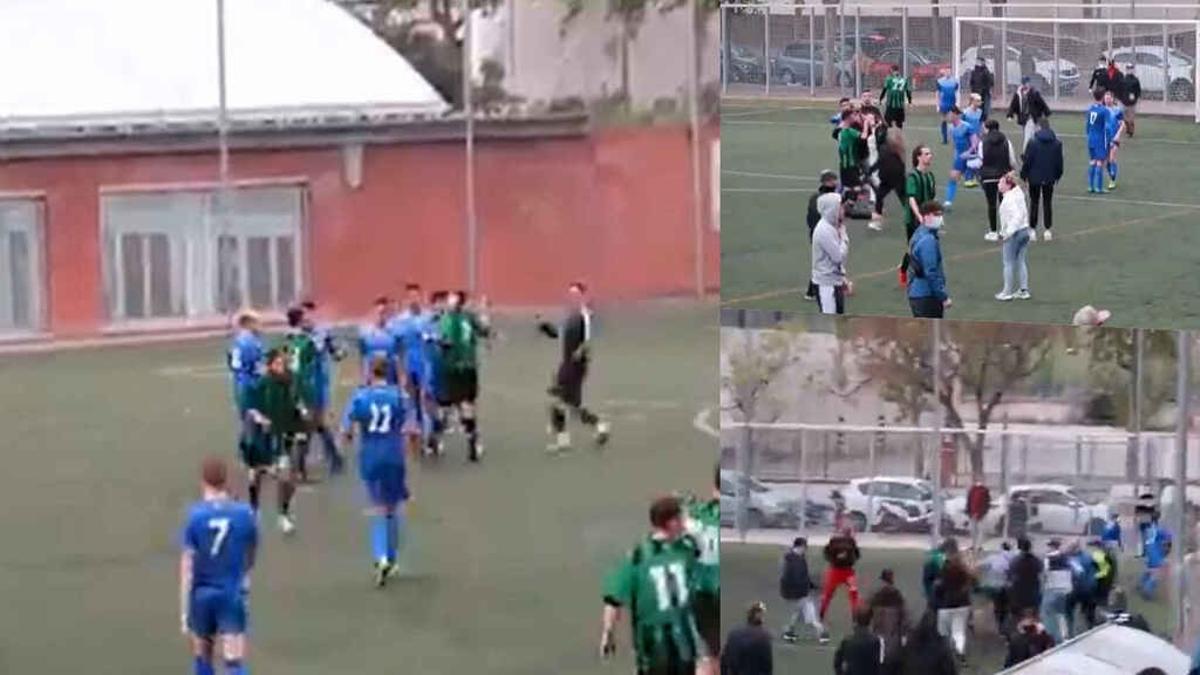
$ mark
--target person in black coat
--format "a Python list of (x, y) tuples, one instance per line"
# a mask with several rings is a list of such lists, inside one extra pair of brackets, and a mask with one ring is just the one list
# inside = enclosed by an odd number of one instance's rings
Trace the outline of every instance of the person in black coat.
[(1050, 116), (1051, 112), (1040, 92), (1032, 83), (1031, 78), (1025, 77), (1021, 79), (1021, 84), (1014, 93), (1006, 116), (1010, 119), (1015, 118), (1024, 131), (1023, 149), (1027, 146), (1035, 133), (1037, 120)]
[(1009, 668), (1028, 660), (1054, 647), (1054, 641), (1040, 622), (1036, 611), (1032, 609), (1025, 609), (1009, 643), (1004, 667)]
[(988, 70), (985, 60), (981, 57), (976, 59), (976, 64), (970, 73), (968, 83), (969, 92), (978, 94), (982, 97), (983, 120), (988, 119), (991, 111), (992, 91), (994, 84), (993, 74)]
[(932, 611), (927, 611), (922, 617), (915, 630), (909, 636), (901, 654), (901, 675), (957, 675), (957, 666), (950, 643), (938, 633), (936, 614)]
[(1008, 574), (1010, 582), (1009, 591), (1010, 610), (1015, 620), (1019, 620), (1027, 609), (1038, 610), (1041, 604), (1041, 578), (1043, 570), (1042, 561), (1032, 553), (1032, 542), (1026, 537), (1019, 537), (1018, 542), (1018, 555), (1011, 563)]
[(1107, 90), (1111, 90), (1111, 84), (1108, 58), (1102, 53), (1098, 58), (1097, 67), (1094, 69), (1088, 84), (1088, 90), (1093, 91), (1098, 87)]
[[(831, 170), (823, 170), (820, 175), (820, 182), (817, 192), (810, 196), (806, 218), (810, 243), (811, 244), (815, 228), (821, 217), (816, 207), (817, 199), (822, 195), (837, 191), (838, 174)], [(809, 300), (815, 300), (817, 296), (817, 288), (810, 278), (805, 298)]]
[(1048, 119), (1044, 118), (1039, 122), (1039, 128), (1024, 153), (1020, 175), (1028, 184), (1030, 199), (1030, 226), (1032, 230), (1032, 238), (1036, 240), (1039, 217), (1039, 200), (1044, 214), (1044, 240), (1048, 241), (1052, 240), (1052, 206), (1054, 187), (1063, 175), (1064, 167), (1063, 147), (1061, 142), (1050, 127)]
[(980, 171), (981, 183), (986, 199), (989, 227), (989, 231), (985, 236), (986, 241), (998, 241), (997, 224), (997, 206), (999, 197), (998, 189), (1000, 178), (1016, 169), (1016, 158), (1011, 143), (1000, 129), (999, 121), (992, 119), (985, 123), (986, 131), (981, 141), (982, 153), (982, 166)]
[(1135, 125), (1136, 107), (1142, 95), (1140, 80), (1136, 77), (1134, 64), (1131, 62), (1123, 65), (1121, 103), (1125, 106), (1124, 115), (1126, 134), (1132, 138), (1134, 134)]
[(729, 633), (721, 657), (721, 675), (773, 675), (773, 661), (770, 633), (764, 628), (765, 606), (761, 603), (754, 603), (747, 612), (747, 619), (745, 624), (734, 629)]
[(784, 553), (780, 579), (780, 593), (782, 598), (791, 605), (795, 606), (795, 610), (782, 634), (783, 639), (788, 642), (796, 642), (799, 638), (795, 631), (798, 625), (802, 622), (813, 627), (822, 645), (828, 642), (828, 634), (818, 618), (815, 605), (811, 596), (812, 592), (818, 588), (810, 572), (806, 555), (807, 551), (807, 540), (803, 537), (796, 537), (791, 548)]
[(839, 675), (880, 675), (881, 669), (884, 659), (884, 643), (870, 631), (871, 611), (867, 608), (859, 608), (854, 613), (854, 628), (852, 634), (841, 641), (834, 655), (834, 674)]
[[(882, 230), (883, 204), (887, 194), (894, 192), (903, 212), (908, 206), (905, 191), (906, 171), (903, 138), (899, 129), (893, 129), (883, 134), (878, 146), (878, 159), (876, 165), (876, 175), (878, 179), (878, 187), (876, 191), (875, 209), (868, 227), (876, 231)], [(880, 129), (887, 130), (886, 126)]]

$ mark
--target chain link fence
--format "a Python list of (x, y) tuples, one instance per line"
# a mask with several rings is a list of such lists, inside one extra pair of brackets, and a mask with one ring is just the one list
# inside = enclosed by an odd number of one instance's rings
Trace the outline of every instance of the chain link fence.
[[(981, 55), (995, 80), (993, 96), (998, 106), (1027, 75), (1055, 107), (1084, 109), (1091, 102), (1089, 83), (1101, 56), (1132, 69), (1142, 84), (1144, 110), (1197, 117), (1195, 68), (1200, 4), (1175, 5), (1127, 3), (1062, 4), (996, 3), (979, 1), (921, 4), (844, 3), (818, 5), (801, 3), (727, 4), (721, 9), (721, 81), (723, 94), (754, 97), (802, 96), (828, 98), (860, 95), (863, 90), (878, 89), (894, 65), (912, 80), (916, 100), (932, 104), (937, 79), (945, 69), (962, 79), (964, 95), (969, 73)], [(997, 54), (1008, 54), (1001, 68)]]

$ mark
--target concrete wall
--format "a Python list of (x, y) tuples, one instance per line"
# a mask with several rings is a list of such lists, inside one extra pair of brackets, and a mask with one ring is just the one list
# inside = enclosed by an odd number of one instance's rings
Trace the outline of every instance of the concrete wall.
[[(595, 99), (618, 93), (621, 85), (620, 23), (608, 18), (605, 2), (592, 2), (564, 29), (564, 7), (561, 0), (510, 0), (488, 16), (477, 14), (474, 63), (490, 58), (504, 65), (506, 74), (503, 86), (510, 93), (534, 104), (572, 97)], [(683, 8), (669, 12), (649, 11), (629, 47), (630, 95), (635, 106), (648, 107), (661, 98), (680, 98), (686, 93), (688, 58), (688, 31), (692, 29), (689, 13)], [(718, 14), (710, 13), (696, 45), (700, 56), (700, 83), (717, 81), (718, 74), (717, 47), (719, 40)]]
[[(557, 302), (569, 280), (586, 279), (602, 301), (694, 293), (695, 243), (688, 129), (682, 126), (615, 130), (578, 138), (480, 142), (477, 160), (480, 287), (500, 305), (531, 305)], [(307, 187), (305, 293), (321, 299), (335, 316), (360, 317), (377, 294), (399, 292), (405, 280), (418, 280), (428, 287), (459, 288), (467, 284), (463, 145), (456, 143), (368, 145), (364, 152), (361, 186), (351, 189), (344, 178), (341, 148), (235, 152), (231, 161), (234, 180), (296, 180)], [(212, 182), (216, 176), (214, 155), (190, 154), (51, 158), (0, 163), (0, 191), (38, 194), (44, 203), (47, 328), (55, 337), (95, 334), (105, 327), (98, 193), (104, 188)], [(705, 287), (714, 292), (719, 286), (719, 239), (709, 208), (702, 208)], [(719, 133), (715, 126), (705, 129), (705, 149)], [(704, 181), (704, 205), (713, 197)]]

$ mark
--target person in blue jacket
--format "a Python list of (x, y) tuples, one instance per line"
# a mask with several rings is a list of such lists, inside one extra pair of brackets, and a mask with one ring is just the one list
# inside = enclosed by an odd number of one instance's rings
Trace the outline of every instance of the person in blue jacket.
[(919, 318), (943, 318), (945, 310), (953, 304), (948, 293), (940, 241), (940, 231), (943, 220), (943, 207), (935, 199), (920, 205), (922, 222), (910, 241), (910, 256), (907, 293), (913, 316)]

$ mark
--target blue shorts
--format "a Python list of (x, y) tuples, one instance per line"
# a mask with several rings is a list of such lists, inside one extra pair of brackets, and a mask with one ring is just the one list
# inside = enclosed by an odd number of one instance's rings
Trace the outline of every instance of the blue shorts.
[(235, 381), (233, 384), (233, 397), (236, 409), (240, 418), (244, 418), (248, 410), (248, 397), (254, 382), (241, 382)]
[(1088, 140), (1088, 146), (1089, 158), (1093, 161), (1101, 161), (1107, 159), (1108, 155), (1108, 144), (1103, 141), (1098, 141)]
[(330, 379), (328, 375), (316, 375), (313, 391), (313, 399), (310, 404), (315, 408), (322, 411), (327, 410), (330, 399), (331, 387)]
[(246, 633), (247, 621), (247, 613), (245, 599), (240, 589), (233, 590), (207, 587), (202, 587), (191, 590), (187, 622), (189, 630), (198, 637), (210, 638), (216, 635), (239, 635)]
[(406, 482), (406, 465), (402, 462), (360, 462), (360, 477), (364, 484), (370, 503), (374, 506), (392, 508), (409, 498)]
[(953, 102), (947, 104), (939, 102), (938, 113), (942, 115), (948, 114), (955, 105)]
[(952, 170), (957, 172), (964, 173), (967, 171), (966, 159), (959, 155), (956, 155), (953, 160), (952, 166)]

